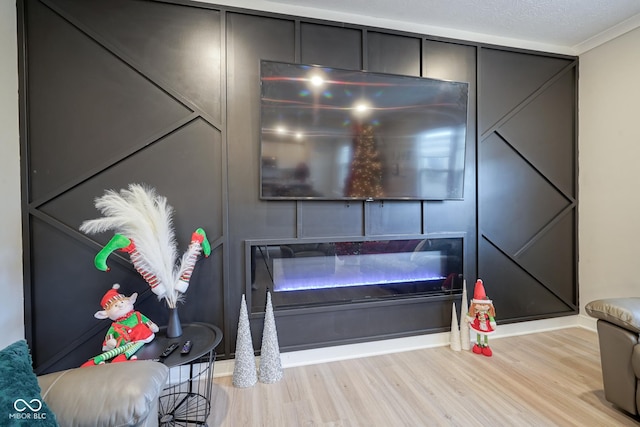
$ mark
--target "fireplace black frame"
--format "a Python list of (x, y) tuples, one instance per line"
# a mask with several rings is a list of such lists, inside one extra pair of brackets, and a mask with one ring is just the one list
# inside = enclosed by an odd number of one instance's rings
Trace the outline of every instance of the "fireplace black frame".
[[(313, 307), (332, 306), (364, 302), (403, 300), (410, 298), (432, 298), (446, 296), (455, 296), (461, 294), (463, 281), (465, 276), (465, 233), (436, 233), (423, 235), (380, 236), (346, 238), (287, 239), (245, 240), (245, 292), (249, 314), (263, 314), (265, 306), (267, 290), (271, 291), (274, 310), (304, 309)], [(319, 260), (313, 266), (318, 272), (336, 278), (339, 271), (345, 272), (348, 261), (371, 261), (370, 257), (377, 257), (382, 253), (392, 252), (402, 259), (393, 258), (394, 262), (416, 261), (408, 254), (423, 254), (443, 252), (442, 259), (438, 261), (443, 269), (437, 273), (447, 275), (403, 281), (387, 278), (387, 283), (374, 283), (367, 285), (348, 285), (280, 291), (273, 288), (275, 284), (274, 279), (278, 272), (274, 270), (275, 260), (267, 261), (274, 253), (276, 260), (287, 262), (292, 255), (286, 255), (292, 250), (314, 251), (308, 259)], [(371, 268), (372, 264), (356, 267), (360, 272), (365, 267)], [(426, 250), (426, 245), (431, 245), (431, 251)], [(350, 289), (346, 296), (345, 288)], [(303, 268), (312, 268), (307, 265)]]

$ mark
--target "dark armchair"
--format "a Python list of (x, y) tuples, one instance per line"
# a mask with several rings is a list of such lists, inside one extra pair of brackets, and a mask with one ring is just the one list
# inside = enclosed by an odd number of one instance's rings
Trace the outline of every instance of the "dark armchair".
[(597, 324), (605, 397), (608, 401), (631, 414), (636, 415), (640, 414), (640, 342), (639, 338), (640, 330), (640, 298), (614, 298), (597, 300), (589, 303), (585, 306), (587, 314), (598, 319)]

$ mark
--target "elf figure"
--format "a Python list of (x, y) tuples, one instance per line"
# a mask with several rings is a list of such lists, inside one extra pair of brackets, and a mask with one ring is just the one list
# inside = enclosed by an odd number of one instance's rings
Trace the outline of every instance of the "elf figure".
[[(102, 350), (106, 352), (118, 348), (125, 346), (131, 343), (148, 343), (154, 339), (156, 333), (159, 329), (157, 325), (144, 315), (134, 309), (134, 304), (137, 298), (137, 292), (128, 297), (118, 292), (119, 284), (114, 284), (112, 288), (106, 292), (101, 301), (103, 310), (96, 312), (94, 316), (99, 319), (109, 319), (113, 321), (112, 325), (107, 332), (104, 340)], [(122, 361), (131, 358), (135, 359), (134, 355), (123, 353), (116, 357), (113, 361)]]
[(492, 352), (488, 344), (488, 335), (493, 334), (496, 326), (495, 317), (495, 309), (491, 300), (487, 298), (482, 280), (478, 279), (475, 285), (473, 298), (470, 305), (469, 312), (467, 313), (466, 320), (469, 324), (470, 328), (477, 333), (477, 340), (473, 347), (472, 351), (477, 354), (482, 354), (488, 357), (492, 356)]

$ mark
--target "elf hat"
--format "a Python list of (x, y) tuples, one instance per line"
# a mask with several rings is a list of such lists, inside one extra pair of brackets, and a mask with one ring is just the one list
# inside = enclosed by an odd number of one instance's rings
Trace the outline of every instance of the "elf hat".
[(101, 301), (101, 305), (106, 311), (111, 305), (117, 301), (122, 300), (127, 298), (126, 296), (117, 292), (120, 287), (120, 284), (114, 284), (110, 290), (106, 292)]
[(474, 290), (474, 295), (472, 301), (472, 303), (478, 303), (483, 304), (481, 303), (491, 304), (492, 302), (491, 300), (487, 298), (483, 282), (480, 278), (476, 282)]

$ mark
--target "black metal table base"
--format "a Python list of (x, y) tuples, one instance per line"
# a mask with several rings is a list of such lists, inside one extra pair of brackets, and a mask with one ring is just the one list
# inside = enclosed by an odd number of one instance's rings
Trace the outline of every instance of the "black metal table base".
[(179, 393), (170, 393), (160, 397), (159, 408), (160, 419), (158, 423), (162, 426), (179, 426), (200, 425), (207, 426), (206, 421), (210, 411), (210, 403), (206, 397), (200, 394), (177, 392)]
[[(213, 366), (216, 353), (212, 351), (204, 357), (202, 363), (196, 363), (185, 366), (177, 366), (171, 369), (169, 384), (163, 391), (159, 398), (158, 409), (158, 418), (160, 427), (185, 426), (206, 426), (207, 419), (211, 411), (211, 399), (213, 380)], [(188, 374), (184, 372), (188, 369)]]
[(182, 326), (183, 333), (180, 337), (170, 338), (166, 336), (165, 328), (161, 328), (154, 341), (144, 346), (138, 354), (140, 359), (157, 359), (162, 352), (170, 345), (176, 343), (182, 347), (187, 340), (192, 342), (191, 351), (187, 354), (175, 351), (165, 358), (159, 359), (170, 368), (169, 378), (159, 398), (158, 405), (158, 417), (159, 425), (163, 427), (182, 426), (206, 426), (208, 417), (211, 412), (211, 401), (213, 382), (213, 369), (216, 356), (215, 347), (221, 342), (222, 332), (215, 326), (203, 323), (189, 323)]

